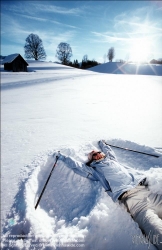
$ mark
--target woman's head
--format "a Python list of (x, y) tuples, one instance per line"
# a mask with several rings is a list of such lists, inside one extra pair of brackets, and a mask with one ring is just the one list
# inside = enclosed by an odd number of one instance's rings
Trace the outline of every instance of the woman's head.
[(103, 152), (94, 150), (92, 151), (88, 154), (88, 160), (91, 161), (95, 160), (99, 160), (105, 157), (105, 154)]

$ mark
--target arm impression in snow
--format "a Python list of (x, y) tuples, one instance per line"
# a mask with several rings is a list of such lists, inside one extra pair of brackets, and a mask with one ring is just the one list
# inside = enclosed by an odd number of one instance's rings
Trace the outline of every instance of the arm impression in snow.
[(94, 178), (93, 173), (91, 168), (87, 166), (83, 163), (79, 162), (75, 160), (70, 157), (64, 156), (66, 155), (59, 154), (59, 159), (63, 161), (64, 163), (65, 161), (66, 166), (71, 169), (76, 173), (82, 176), (91, 180), (95, 181), (98, 179)]

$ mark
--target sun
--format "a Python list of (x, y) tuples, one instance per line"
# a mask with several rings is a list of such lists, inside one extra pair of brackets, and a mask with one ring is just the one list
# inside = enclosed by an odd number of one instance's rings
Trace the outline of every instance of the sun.
[(151, 50), (151, 44), (149, 40), (144, 38), (139, 38), (141, 39), (135, 39), (132, 44), (130, 51), (130, 59), (131, 61), (139, 63), (146, 62), (148, 61)]

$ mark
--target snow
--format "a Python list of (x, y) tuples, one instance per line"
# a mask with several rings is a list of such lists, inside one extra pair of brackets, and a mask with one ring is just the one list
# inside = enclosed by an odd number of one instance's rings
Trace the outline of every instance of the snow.
[(2, 64), (6, 63), (10, 63), (18, 56), (20, 55), (18, 53), (14, 53), (16, 54), (13, 54), (6, 56), (4, 60), (3, 59)]
[[(118, 159), (123, 164), (144, 171), (148, 177), (150, 187), (153, 191), (161, 194), (162, 186), (162, 111), (162, 80), (161, 76), (147, 75), (102, 74), (102, 72), (83, 71), (54, 63), (29, 61), (29, 72), (6, 72), (1, 65), (1, 103), (2, 107), (1, 136), (2, 153), (1, 166), (1, 179), (2, 249), (6, 249), (5, 244), (10, 247), (16, 243), (17, 249), (43, 249), (57, 249), (58, 244), (77, 244), (66, 249), (77, 249), (80, 243), (80, 249), (149, 249), (155, 249), (155, 247), (145, 240), (138, 226), (122, 206), (113, 202), (109, 196), (103, 190), (98, 182), (93, 182), (75, 174), (59, 160), (36, 211), (34, 207), (55, 161), (53, 153), (59, 150), (64, 154), (72, 156), (77, 160), (85, 162), (89, 151), (98, 147), (97, 140), (104, 139), (111, 144), (140, 151), (159, 155), (159, 158), (113, 148)], [(61, 245), (59, 249), (64, 249)]]
[(91, 71), (103, 73), (123, 74), (129, 74), (146, 75), (157, 75), (162, 76), (162, 65), (158, 64), (142, 64), (128, 63), (112, 62), (108, 62), (94, 67), (90, 69)]

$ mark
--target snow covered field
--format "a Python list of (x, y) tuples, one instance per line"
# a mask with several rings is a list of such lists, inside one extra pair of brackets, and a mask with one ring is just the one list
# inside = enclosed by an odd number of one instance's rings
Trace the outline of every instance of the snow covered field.
[(144, 75), (155, 75), (162, 76), (162, 65), (160, 64), (144, 64), (128, 63), (112, 62), (108, 62), (95, 67), (91, 68), (92, 71), (97, 72), (104, 73), (123, 74), (127, 74)]
[[(6, 245), (18, 244), (16, 249), (34, 249), (58, 249), (57, 244), (61, 242), (76, 242), (76, 247), (71, 247), (67, 249), (138, 249), (142, 250), (148, 247), (137, 224), (133, 221), (128, 213), (118, 203), (114, 204), (97, 182), (90, 181), (75, 174), (62, 163), (58, 162), (38, 208), (33, 209), (54, 162), (53, 153), (58, 150), (79, 160), (86, 161), (87, 153), (97, 146), (98, 140), (103, 139), (112, 144), (137, 150), (156, 154), (161, 157), (156, 158), (117, 149), (114, 150), (118, 159), (122, 163), (146, 172), (152, 190), (161, 193), (162, 173), (162, 76), (145, 75), (103, 74), (91, 71), (84, 71), (53, 63), (29, 61), (29, 72), (4, 72), (1, 65), (1, 155), (1, 191), (2, 237), (2, 246), (4, 250)], [(149, 245), (150, 249), (155, 249), (154, 245)], [(22, 234), (27, 236), (24, 241)]]

